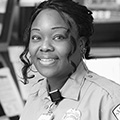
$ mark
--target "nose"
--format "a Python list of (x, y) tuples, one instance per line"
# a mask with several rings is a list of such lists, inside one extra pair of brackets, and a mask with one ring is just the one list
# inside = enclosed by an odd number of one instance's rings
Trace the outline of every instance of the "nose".
[(50, 40), (44, 40), (41, 45), (40, 47), (40, 51), (43, 52), (53, 52), (54, 50), (54, 46), (53, 48), (52, 44)]

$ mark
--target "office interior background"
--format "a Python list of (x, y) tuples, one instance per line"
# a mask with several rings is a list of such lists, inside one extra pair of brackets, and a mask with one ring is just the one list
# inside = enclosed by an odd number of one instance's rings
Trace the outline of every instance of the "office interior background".
[[(23, 46), (25, 42), (22, 38), (24, 33), (24, 31), (32, 11), (34, 7), (35, 6), (40, 2), (45, 1), (43, 0), (0, 0), (0, 120), (18, 120), (21, 113), (23, 109), (25, 102), (27, 98), (32, 84), (41, 77), (41, 75), (37, 73), (35, 78), (29, 80), (29, 84), (27, 85), (23, 85), (21, 81), (22, 80), (22, 76), (21, 72), (22, 64), (19, 58), (20, 53), (22, 52), (24, 47)], [(94, 19), (94, 24), (95, 30), (94, 34), (91, 38), (91, 49), (90, 53), (93, 57), (94, 58), (88, 60), (84, 60), (87, 65), (89, 69), (101, 75), (110, 79), (119, 84), (120, 84), (120, 0), (75, 0), (75, 1), (85, 5), (90, 9), (92, 10)], [(32, 72), (29, 73), (32, 74)]]

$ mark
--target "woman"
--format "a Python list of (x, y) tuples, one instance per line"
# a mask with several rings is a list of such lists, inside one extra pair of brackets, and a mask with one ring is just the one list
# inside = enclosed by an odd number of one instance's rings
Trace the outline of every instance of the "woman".
[[(19, 56), (24, 64), (22, 71), (25, 85), (28, 81), (28, 78), (34, 77), (27, 74), (32, 64), (34, 64), (37, 70), (44, 78), (39, 80), (33, 86), (22, 114), (20, 120), (89, 120), (115, 120), (120, 119), (120, 86), (103, 77), (100, 76), (88, 70), (84, 62), (83, 63), (83, 58), (89, 58), (90, 44), (89, 38), (93, 33), (93, 21), (92, 12), (85, 7), (71, 0), (48, 0), (40, 3), (33, 13), (29, 24), (26, 30), (24, 38), (27, 42), (24, 52)], [(28, 53), (30, 54), (30, 58), (28, 57)]]

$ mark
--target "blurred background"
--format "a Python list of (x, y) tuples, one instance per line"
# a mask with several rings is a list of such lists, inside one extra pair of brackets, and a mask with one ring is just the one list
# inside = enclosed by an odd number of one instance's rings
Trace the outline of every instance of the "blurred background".
[[(22, 52), (24, 47), (23, 46), (25, 42), (23, 38), (24, 31), (33, 9), (38, 3), (44, 1), (42, 0), (0, 0), (0, 120), (18, 120), (27, 98), (32, 84), (42, 76), (36, 73), (36, 77), (29, 80), (29, 82), (31, 84), (25, 85), (21, 82), (22, 78), (21, 72), (22, 64), (19, 58), (20, 53)], [(90, 53), (93, 57), (92, 59), (86, 60), (85, 61), (89, 69), (101, 75), (110, 79), (119, 84), (120, 84), (120, 0), (75, 0), (75, 1), (87, 6), (93, 12), (94, 22), (95, 31), (93, 36), (91, 38), (91, 49)]]

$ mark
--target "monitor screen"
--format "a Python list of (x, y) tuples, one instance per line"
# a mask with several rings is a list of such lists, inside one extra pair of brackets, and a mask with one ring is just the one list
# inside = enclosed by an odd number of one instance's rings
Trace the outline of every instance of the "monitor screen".
[(5, 12), (6, 12), (7, 0), (0, 0), (0, 34), (1, 36), (3, 25), (3, 20)]
[(0, 2), (0, 34), (1, 32), (0, 37), (0, 51), (6, 51), (10, 42), (11, 38), (12, 30), (14, 29), (12, 29), (13, 27), (14, 17), (16, 10), (15, 11), (15, 6), (17, 2), (17, 0), (0, 0), (1, 4)]

